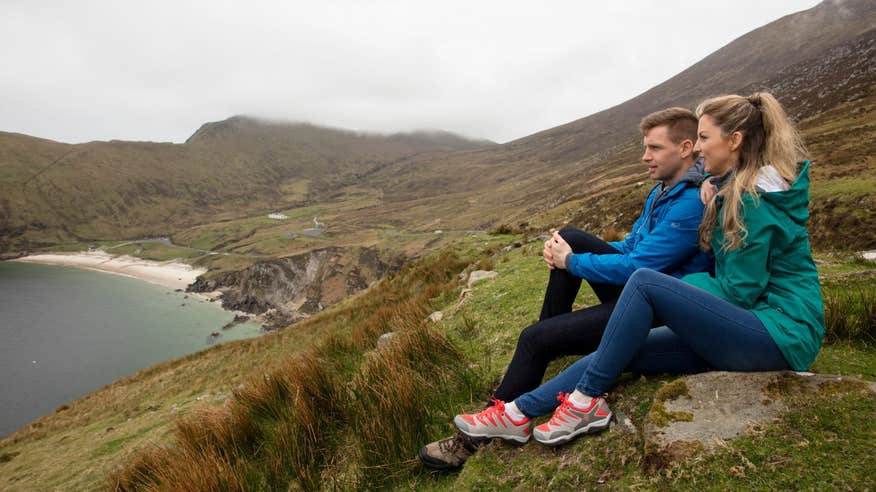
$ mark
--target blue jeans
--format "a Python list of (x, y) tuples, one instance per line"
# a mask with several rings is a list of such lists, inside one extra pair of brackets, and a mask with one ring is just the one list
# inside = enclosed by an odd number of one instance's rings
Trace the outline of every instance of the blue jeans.
[(530, 418), (552, 412), (558, 405), (557, 394), (576, 389), (587, 395), (595, 397), (605, 394), (624, 370), (640, 373), (692, 373), (713, 370), (744, 371), (782, 370), (791, 368), (766, 329), (753, 313), (671, 276), (651, 270), (639, 269), (631, 276), (616, 304), (597, 350), (576, 362), (551, 380), (514, 400), (518, 408)]

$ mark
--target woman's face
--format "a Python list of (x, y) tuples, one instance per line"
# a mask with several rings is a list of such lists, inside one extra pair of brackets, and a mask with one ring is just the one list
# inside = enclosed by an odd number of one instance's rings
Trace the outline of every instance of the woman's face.
[(739, 158), (738, 151), (741, 135), (738, 131), (725, 138), (720, 128), (715, 123), (714, 119), (708, 115), (703, 115), (699, 118), (698, 131), (698, 138), (694, 148), (705, 160), (705, 171), (713, 175), (720, 176), (737, 166)]

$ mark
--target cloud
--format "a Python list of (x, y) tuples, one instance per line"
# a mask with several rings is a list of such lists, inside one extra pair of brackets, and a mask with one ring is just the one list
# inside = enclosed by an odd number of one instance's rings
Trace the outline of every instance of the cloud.
[(572, 1), (531, 4), (504, 2), (403, 2), (397, 1), (323, 2), (132, 2), (108, 1), (40, 3), (7, 1), (0, 19), (0, 43), (7, 47), (0, 87), (0, 129), (71, 142), (108, 138), (183, 142), (202, 123), (241, 114), (302, 121), (360, 130), (385, 131), (436, 128), (504, 142), (573, 120), (627, 99), (668, 78), (745, 32), (785, 15), (815, 5), (812, 0), (774, 4), (745, 0), (721, 6), (706, 6), (695, 3), (638, 2), (634, 5)]

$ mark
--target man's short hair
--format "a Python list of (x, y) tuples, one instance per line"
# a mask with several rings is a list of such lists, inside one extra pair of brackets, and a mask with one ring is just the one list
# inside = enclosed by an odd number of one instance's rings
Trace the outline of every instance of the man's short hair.
[(698, 119), (694, 113), (686, 108), (678, 107), (673, 107), (652, 113), (644, 117), (639, 124), (643, 135), (647, 133), (652, 129), (659, 126), (667, 126), (668, 136), (672, 142), (677, 144), (688, 138), (696, 143), (697, 137)]

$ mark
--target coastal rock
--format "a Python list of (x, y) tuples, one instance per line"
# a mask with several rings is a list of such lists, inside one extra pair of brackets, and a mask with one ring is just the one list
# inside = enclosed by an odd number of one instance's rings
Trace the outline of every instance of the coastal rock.
[(498, 277), (498, 272), (492, 271), (477, 270), (470, 273), (467, 284), (471, 288), (474, 284), (484, 280), (489, 280)]
[(29, 254), (25, 251), (20, 252), (6, 252), (0, 253), (0, 261), (10, 260), (26, 256)]
[(222, 326), (222, 330), (227, 330), (238, 324), (244, 323), (250, 320), (250, 316), (246, 315), (237, 315), (230, 321)]
[(188, 288), (189, 292), (210, 292), (222, 289), (222, 306), (227, 309), (254, 314), (263, 314), (273, 310), (272, 318), (276, 328), (287, 321), (286, 325), (318, 312), (367, 287), (388, 273), (401, 267), (402, 261), (400, 257), (384, 258), (376, 249), (363, 247), (349, 248), (330, 247), (292, 256), (259, 262), (243, 270), (221, 273), (208, 279), (201, 276)]
[(644, 431), (646, 468), (653, 469), (662, 468), (696, 455), (712, 451), (725, 441), (751, 434), (789, 409), (787, 397), (805, 392), (815, 396), (828, 392), (865, 390), (876, 392), (876, 383), (866, 382), (847, 376), (821, 375), (788, 371), (743, 373), (716, 371), (682, 377), (664, 385), (658, 392), (646, 418)]

